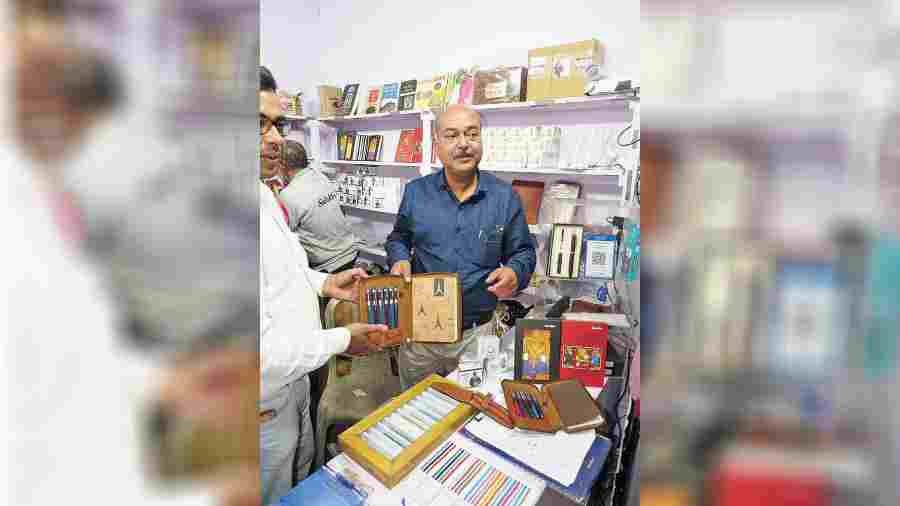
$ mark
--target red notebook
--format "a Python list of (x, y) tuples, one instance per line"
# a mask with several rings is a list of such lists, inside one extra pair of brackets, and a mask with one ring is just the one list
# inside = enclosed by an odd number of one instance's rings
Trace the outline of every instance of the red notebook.
[(559, 370), (560, 380), (577, 378), (587, 387), (604, 387), (606, 380), (606, 359), (608, 336), (608, 328), (606, 324), (599, 322), (568, 320), (563, 320), (561, 325), (560, 354), (560, 365)]

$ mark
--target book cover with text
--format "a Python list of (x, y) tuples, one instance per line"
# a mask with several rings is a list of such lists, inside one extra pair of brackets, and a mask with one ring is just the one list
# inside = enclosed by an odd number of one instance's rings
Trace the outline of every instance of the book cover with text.
[(384, 85), (383, 86), (379, 112), (384, 113), (390, 113), (397, 112), (398, 108), (400, 83), (389, 83)]

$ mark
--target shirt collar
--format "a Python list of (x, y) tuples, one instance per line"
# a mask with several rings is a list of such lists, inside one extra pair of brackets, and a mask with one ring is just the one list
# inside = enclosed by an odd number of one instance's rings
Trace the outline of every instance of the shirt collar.
[[(472, 197), (481, 197), (488, 191), (489, 185), (482, 176), (480, 169), (476, 168), (476, 176), (477, 180), (475, 192), (473, 193)], [(445, 170), (441, 168), (440, 176), (437, 180), (439, 188), (452, 193), (452, 191), (447, 183)]]

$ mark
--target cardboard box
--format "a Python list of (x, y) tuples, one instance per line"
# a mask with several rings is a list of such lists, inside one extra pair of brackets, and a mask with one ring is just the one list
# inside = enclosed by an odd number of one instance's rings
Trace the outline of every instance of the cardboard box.
[(541, 100), (580, 96), (584, 95), (584, 89), (589, 79), (587, 72), (588, 67), (595, 64), (600, 65), (604, 63), (605, 52), (601, 43), (594, 39), (535, 49), (529, 51), (529, 68), (527, 88), (527, 100)]

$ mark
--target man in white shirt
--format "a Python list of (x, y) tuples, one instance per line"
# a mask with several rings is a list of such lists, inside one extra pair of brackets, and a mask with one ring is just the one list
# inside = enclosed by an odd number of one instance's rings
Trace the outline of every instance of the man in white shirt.
[[(321, 326), (318, 295), (355, 301), (356, 281), (368, 275), (359, 268), (328, 275), (309, 269), (307, 255), (288, 226), (285, 210), (269, 187), (262, 183), (278, 172), (281, 157), (283, 114), (280, 107), (275, 80), (267, 69), (261, 66), (260, 71), (260, 341), (260, 462), (262, 503), (267, 504), (277, 501), (291, 489), (297, 479), (305, 477), (313, 456), (312, 425), (309, 415), (309, 382), (307, 374), (326, 363), (331, 356), (344, 352), (354, 354), (380, 351), (380, 347), (369, 342), (366, 336), (370, 331), (387, 330), (385, 325), (352, 324), (347, 327), (323, 330)], [(295, 457), (297, 461), (297, 475), (292, 470)]]

